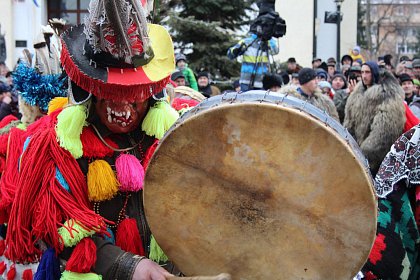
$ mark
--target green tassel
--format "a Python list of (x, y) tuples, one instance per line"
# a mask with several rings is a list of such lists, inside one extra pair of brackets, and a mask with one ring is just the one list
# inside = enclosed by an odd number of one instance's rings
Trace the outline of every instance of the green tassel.
[(68, 271), (64, 271), (61, 276), (60, 280), (102, 280), (102, 276), (94, 273), (79, 273)]
[[(92, 236), (96, 232), (94, 231), (89, 231), (85, 229), (79, 224), (73, 220), (71, 218), (70, 220), (65, 222), (64, 226), (58, 229), (58, 232), (62, 238), (65, 247), (72, 247), (78, 244), (83, 238)], [(71, 234), (69, 230), (69, 228), (71, 230)]]
[(158, 263), (162, 262), (166, 262), (169, 260), (168, 258), (160, 247), (157, 243), (153, 235), (152, 235), (151, 239), (150, 248), (149, 259), (150, 259)]
[(58, 116), (57, 119), (56, 133), (59, 140), (60, 146), (70, 152), (76, 159), (80, 158), (83, 154), (83, 150), (82, 143), (80, 138), (83, 128), (86, 124), (87, 114), (87, 107), (83, 105), (76, 105), (65, 108)]
[(170, 106), (170, 104), (165, 101), (159, 101), (150, 109), (144, 120), (142, 124), (142, 129), (147, 135), (155, 137), (160, 140), (169, 129), (176, 121), (179, 117), (178, 113), (175, 109)]

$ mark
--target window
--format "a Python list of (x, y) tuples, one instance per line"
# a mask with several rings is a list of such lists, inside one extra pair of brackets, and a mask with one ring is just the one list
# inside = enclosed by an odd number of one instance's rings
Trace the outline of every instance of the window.
[(62, 18), (66, 20), (68, 25), (74, 25), (78, 24), (83, 23), (85, 17), (88, 13), (88, 8), (90, 0), (48, 0), (48, 18)]

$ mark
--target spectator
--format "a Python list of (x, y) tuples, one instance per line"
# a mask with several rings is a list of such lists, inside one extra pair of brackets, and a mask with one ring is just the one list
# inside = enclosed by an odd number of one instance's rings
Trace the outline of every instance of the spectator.
[(0, 120), (9, 115), (13, 115), (17, 117), (21, 117), (20, 116), (18, 112), (18, 98), (14, 95), (12, 94), (11, 89), (8, 85), (0, 81)]
[(351, 66), (353, 62), (353, 60), (351, 56), (347, 54), (345, 56), (344, 54), (341, 60), (341, 62), (342, 66), (347, 65)]
[(209, 97), (219, 95), (221, 94), (220, 89), (215, 86), (210, 84), (210, 78), (209, 73), (204, 71), (205, 72), (200, 72), (198, 75), (198, 82), (199, 92), (201, 92), (205, 97)]
[(328, 79), (326, 80), (331, 81), (332, 77), (336, 74), (336, 60), (333, 58), (329, 58), (327, 62), (328, 72), (327, 70), (328, 74)]
[(338, 115), (335, 107), (333, 102), (319, 90), (316, 71), (310, 68), (303, 68), (299, 73), (298, 77), (300, 85), (299, 87), (290, 86), (282, 88), (280, 92), (284, 94), (289, 94), (293, 96), (308, 102), (326, 113), (338, 121)]
[(316, 77), (318, 82), (323, 81), (327, 81), (328, 77), (328, 73), (323, 69), (319, 68), (317, 69), (316, 70)]
[(293, 74), (294, 73), (298, 73), (302, 68), (301, 66), (297, 64), (296, 59), (293, 57), (292, 57), (288, 59), (287, 64), (288, 69), (287, 71), (289, 75)]
[(420, 58), (417, 58), (413, 60), (412, 65), (413, 69), (413, 73), (415, 77), (415, 79), (420, 80)]
[(283, 81), (281, 76), (277, 74), (271, 73), (267, 73), (263, 78), (263, 86), (264, 90), (268, 90), (274, 92), (279, 92), (281, 88), (283, 85)]
[(171, 80), (178, 86), (186, 86), (186, 82), (185, 77), (181, 71), (175, 71), (171, 76)]
[(332, 91), (332, 87), (330, 83), (326, 81), (322, 81), (318, 83), (318, 84), (323, 94), (327, 96), (332, 100), (333, 100), (334, 94)]
[(413, 113), (417, 118), (420, 118), (420, 97), (416, 96), (415, 91), (415, 86), (411, 77), (407, 74), (401, 74), (399, 78), (401, 86), (402, 87), (405, 94), (405, 101)]
[(362, 151), (369, 163), (372, 174), (376, 174), (383, 159), (393, 143), (403, 132), (406, 119), (405, 114), (405, 108), (402, 99), (402, 89), (397, 81), (392, 74), (387, 71), (380, 74), (379, 68), (376, 62), (370, 61), (362, 65), (362, 82), (359, 82), (354, 90), (349, 97), (345, 109), (345, 114), (344, 125), (360, 146)]
[(5, 63), (6, 62), (0, 62), (0, 76), (1, 76), (5, 77), (6, 75), (9, 71), (9, 69)]
[(250, 35), (246, 38), (240, 41), (229, 49), (227, 54), (230, 59), (234, 59), (239, 56), (243, 56), (243, 61), (242, 61), (240, 82), (241, 86), (241, 91), (245, 92), (246, 91), (254, 88), (259, 89), (263, 88), (262, 81), (263, 75), (269, 71), (269, 53), (276, 55), (279, 51), (277, 41), (273, 38), (266, 42), (262, 42), (257, 36), (256, 24), (251, 25)]
[(354, 63), (356, 60), (360, 60), (362, 64), (363, 62), (364, 64), (365, 60), (364, 58), (361, 54), (361, 48), (359, 46), (355, 46), (357, 47), (354, 47), (350, 54), (351, 58), (352, 57)]
[(235, 80), (233, 83), (233, 88), (235, 92), (239, 93), (241, 90), (240, 84), (239, 80)]
[(322, 62), (322, 59), (318, 58), (314, 58), (312, 61), (312, 68), (315, 69), (319, 68)]
[(292, 73), (292, 79), (291, 84), (295, 86), (299, 86), (300, 85), (299, 82), (299, 74), (294, 73), (293, 75)]
[(181, 71), (184, 77), (186, 85), (190, 87), (195, 90), (198, 90), (197, 82), (193, 71), (188, 67), (186, 57), (184, 54), (177, 54), (176, 57), (176, 66), (178, 71)]
[(344, 75), (340, 74), (337, 74), (333, 76), (332, 81), (332, 87), (335, 92), (335, 94), (333, 100), (337, 110), (341, 124), (342, 122), (343, 124), (345, 112), (345, 108), (350, 92), (347, 81)]

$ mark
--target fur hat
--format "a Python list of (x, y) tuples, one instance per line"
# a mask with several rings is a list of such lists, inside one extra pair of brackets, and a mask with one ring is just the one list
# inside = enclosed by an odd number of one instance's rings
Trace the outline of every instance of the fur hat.
[(313, 69), (309, 68), (304, 68), (299, 71), (299, 78), (298, 76), (299, 82), (302, 86), (303, 85), (309, 82), (317, 77), (317, 73)]

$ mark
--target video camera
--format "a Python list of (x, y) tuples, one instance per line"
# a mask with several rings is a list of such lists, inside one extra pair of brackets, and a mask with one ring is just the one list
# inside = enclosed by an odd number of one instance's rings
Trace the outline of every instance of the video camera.
[(257, 3), (259, 10), (259, 14), (258, 16), (251, 26), (251, 32), (255, 33), (256, 35), (264, 41), (269, 41), (273, 36), (277, 38), (282, 37), (286, 34), (286, 23), (284, 19), (280, 17), (278, 13), (275, 10), (275, 0), (262, 0)]

